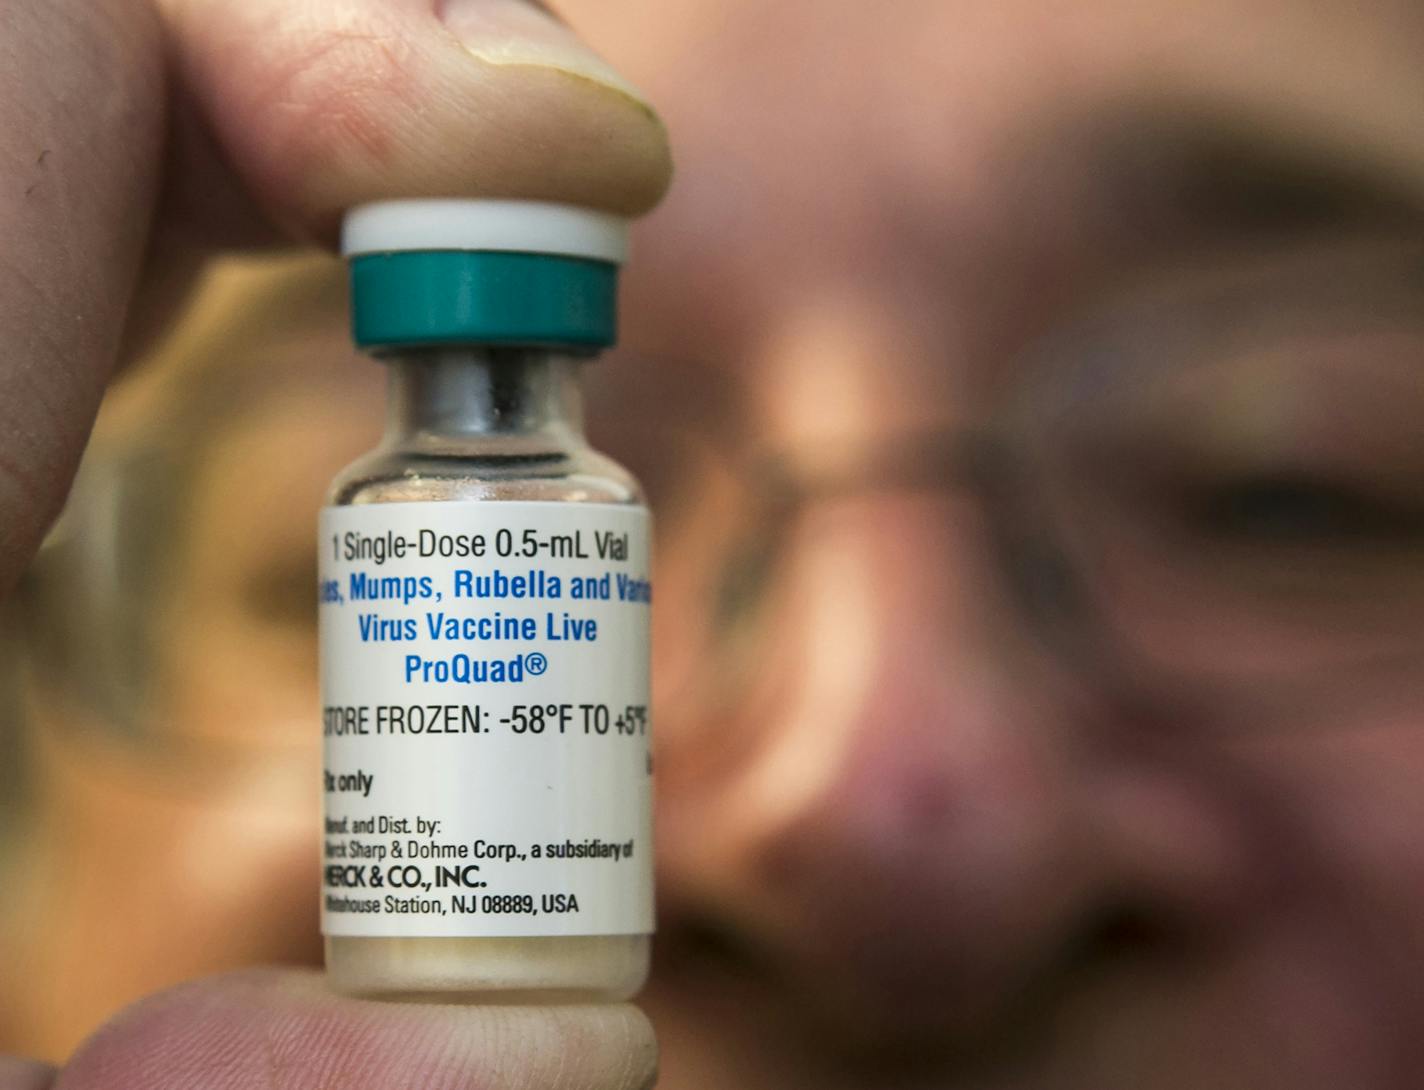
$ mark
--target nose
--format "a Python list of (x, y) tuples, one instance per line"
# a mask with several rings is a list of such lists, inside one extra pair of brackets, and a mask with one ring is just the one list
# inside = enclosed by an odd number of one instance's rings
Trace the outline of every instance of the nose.
[[(1038, 644), (1005, 590), (983, 499), (947, 480), (943, 489), (865, 488), (805, 505), (789, 532), (761, 619), (751, 680), (710, 678), (716, 700), (700, 707), (661, 705), (658, 714), (660, 900), (667, 933), (691, 919), (719, 946), (795, 992), (781, 1007), (829, 1015), (836, 1030), (882, 1042), (911, 1033), (970, 1040), (1031, 1004), (1055, 1000), (1123, 938), (1181, 922), (1220, 924), (1225, 912), (1241, 909), (1259, 861), (1227, 776), (1191, 741), (1155, 735), (1101, 706), (1091, 687)], [(939, 411), (966, 401), (939, 387), (931, 398), (895, 362), (937, 358), (892, 304), (868, 312), (843, 296), (775, 344), (766, 373), (778, 385), (766, 431), (801, 449), (845, 448), (884, 433), (960, 425)]]
[(1071, 786), (1072, 741), (1060, 728), (1049, 691), (1006, 672), (1002, 652), (1015, 641), (1011, 630), (996, 630), (994, 597), (974, 561), (979, 516), (968, 498), (887, 494), (839, 500), (809, 510), (794, 533), (757, 685), (735, 714), (740, 723), (705, 723), (695, 728), (749, 739), (733, 758), (709, 768), (680, 767), (672, 745), (662, 766), (660, 829), (669, 899), (719, 905), (790, 973), (816, 983), (818, 1001), (939, 1020), (995, 1006), (1065, 942), (1090, 896), (1096, 862)]

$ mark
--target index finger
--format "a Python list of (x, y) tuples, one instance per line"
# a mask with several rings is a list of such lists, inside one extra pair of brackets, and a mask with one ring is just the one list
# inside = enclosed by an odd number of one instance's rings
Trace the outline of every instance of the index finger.
[(671, 171), (666, 135), (656, 115), (632, 85), (583, 45), (557, 17), (527, 0), (319, 0), (159, 0), (176, 50), (182, 85), (201, 104), (203, 119), (246, 188), (273, 219), (303, 236), (332, 241), (342, 210), (363, 201), (402, 196), (500, 196), (563, 201), (632, 215), (646, 211), (663, 195)]

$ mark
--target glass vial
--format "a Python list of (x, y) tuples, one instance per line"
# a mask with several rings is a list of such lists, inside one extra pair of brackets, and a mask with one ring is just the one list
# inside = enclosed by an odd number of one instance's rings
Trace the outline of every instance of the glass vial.
[(322, 515), (320, 595), (324, 752), (323, 923), (328, 974), (336, 989), (356, 995), (496, 1001), (617, 1000), (634, 995), (647, 976), (653, 911), (648, 636), (651, 595), (648, 515), (636, 480), (584, 441), (578, 381), (589, 358), (614, 341), (615, 278), (626, 248), (624, 222), (600, 213), (530, 201), (388, 201), (356, 209), (347, 217), (342, 244), (351, 266), (353, 329), (357, 343), (388, 366), (391, 397), (386, 432), (378, 447), (337, 476)]

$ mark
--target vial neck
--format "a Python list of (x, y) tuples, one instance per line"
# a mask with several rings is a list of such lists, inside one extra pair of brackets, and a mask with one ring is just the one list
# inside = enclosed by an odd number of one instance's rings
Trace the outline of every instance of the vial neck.
[(406, 442), (423, 439), (540, 435), (557, 440), (582, 441), (582, 407), (579, 383), (580, 359), (541, 350), (459, 346), (414, 350), (383, 358), (389, 369), (387, 441)]

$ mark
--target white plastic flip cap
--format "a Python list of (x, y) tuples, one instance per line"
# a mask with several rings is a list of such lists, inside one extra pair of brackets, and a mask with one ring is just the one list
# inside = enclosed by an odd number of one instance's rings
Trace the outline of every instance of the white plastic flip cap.
[(563, 204), (520, 200), (406, 199), (370, 203), (351, 209), (343, 220), (342, 253), (347, 256), (404, 251), (500, 251), (561, 255), (620, 264), (627, 260), (627, 221), (616, 215)]

